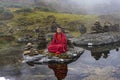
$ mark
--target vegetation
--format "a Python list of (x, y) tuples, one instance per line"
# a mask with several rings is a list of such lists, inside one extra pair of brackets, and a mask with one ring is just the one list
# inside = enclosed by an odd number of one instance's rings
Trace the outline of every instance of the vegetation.
[(14, 16), (12, 12), (8, 11), (3, 11), (0, 15), (0, 20), (8, 20), (13, 18)]
[(61, 13), (51, 12), (35, 11), (29, 13), (25, 11), (24, 14), (21, 10), (21, 13), (17, 14), (15, 14), (15, 16), (13, 20), (11, 21), (16, 23), (14, 23), (14, 26), (25, 26), (25, 27), (34, 29), (34, 28), (39, 26), (44, 27), (49, 26), (49, 27), (51, 26), (51, 22), (52, 22), (50, 18), (48, 17), (50, 16), (54, 16), (56, 19), (57, 23), (61, 25), (61, 26), (66, 28), (71, 31), (76, 31), (78, 26), (80, 26), (80, 24), (85, 23), (88, 28), (89, 26), (87, 25), (91, 24), (91, 20), (94, 21), (96, 21), (94, 20), (98, 17), (97, 16), (89, 15), (79, 15), (71, 14)]

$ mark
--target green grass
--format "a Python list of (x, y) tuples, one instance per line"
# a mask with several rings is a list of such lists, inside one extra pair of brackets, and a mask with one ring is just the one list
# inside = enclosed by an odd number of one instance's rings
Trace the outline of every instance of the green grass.
[[(72, 14), (64, 13), (50, 12), (38, 11), (34, 11), (30, 13), (20, 13), (18, 14), (14, 13), (14, 18), (12, 20), (8, 21), (8, 25), (12, 27), (13, 28), (18, 26), (19, 25), (24, 28), (31, 29), (29, 30), (34, 29), (38, 27), (47, 27), (45, 26), (50, 27), (51, 25), (51, 23), (52, 19), (47, 19), (48, 16), (55, 16), (56, 18), (56, 22), (62, 26), (63, 27), (74, 31), (70, 31), (72, 35), (75, 35), (75, 37), (77, 33), (78, 35), (78, 31), (77, 27), (82, 23), (84, 23), (88, 30), (88, 32), (91, 26), (89, 25), (92, 25), (98, 17), (94, 15), (84, 15)], [(69, 24), (74, 23), (72, 26)], [(13, 11), (15, 10), (13, 7)], [(12, 12), (12, 9), (11, 10)]]
[[(47, 17), (52, 16), (54, 16), (56, 18), (56, 22), (62, 27), (66, 28), (73, 36), (77, 37), (77, 36), (81, 34), (78, 31), (77, 27), (81, 25), (79, 24), (85, 24), (85, 26), (86, 26), (89, 33), (91, 25), (95, 22), (96, 19), (98, 19), (98, 16), (94, 15), (90, 15), (74, 14), (63, 13), (51, 12), (50, 11), (48, 12), (41, 11), (39, 10), (37, 11), (33, 9), (33, 12), (25, 12), (15, 13), (15, 11), (21, 9), (19, 8), (6, 8), (9, 10), (13, 12), (14, 16), (14, 18), (10, 20), (7, 20), (6, 23), (9, 27), (7, 28), (12, 28), (14, 29), (19, 27), (20, 28), (32, 30), (39, 27), (49, 27), (50, 29), (51, 23), (53, 19)], [(18, 38), (20, 34), (24, 34), (25, 33), (21, 33), (16, 31), (17, 32), (13, 35), (16, 36)]]

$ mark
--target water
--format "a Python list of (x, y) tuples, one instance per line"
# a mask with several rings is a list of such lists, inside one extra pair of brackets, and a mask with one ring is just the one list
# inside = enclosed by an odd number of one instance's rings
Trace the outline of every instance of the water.
[(22, 49), (18, 47), (11, 47), (13, 48), (8, 51), (5, 51), (3, 55), (3, 53), (0, 53), (0, 80), (57, 80), (58, 77), (59, 79), (60, 80), (97, 80), (120, 80), (120, 60), (120, 49), (118, 45), (112, 45), (108, 46), (104, 46), (94, 47), (84, 47), (86, 50), (80, 57), (78, 60), (72, 63), (68, 64), (58, 64), (40, 65), (36, 65), (33, 67), (30, 66), (24, 63), (21, 63), (22, 59)]

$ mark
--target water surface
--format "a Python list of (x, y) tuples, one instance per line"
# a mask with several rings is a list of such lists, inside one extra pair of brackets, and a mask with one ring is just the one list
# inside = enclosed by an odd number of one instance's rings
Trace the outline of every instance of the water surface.
[[(12, 47), (8, 50), (10, 51), (4, 51), (0, 52), (0, 80), (57, 80), (58, 77), (59, 79), (60, 80), (97, 80), (120, 80), (120, 49), (118, 45), (113, 47), (113, 45), (109, 46), (101, 47), (90, 48), (92, 47), (87, 48), (83, 47), (86, 49), (84, 53), (82, 54), (78, 60), (69, 64), (58, 64), (40, 65), (36, 65), (33, 67), (30, 66), (25, 63), (21, 63), (22, 59), (22, 48), (18, 47)], [(102, 49), (103, 48), (105, 49)]]

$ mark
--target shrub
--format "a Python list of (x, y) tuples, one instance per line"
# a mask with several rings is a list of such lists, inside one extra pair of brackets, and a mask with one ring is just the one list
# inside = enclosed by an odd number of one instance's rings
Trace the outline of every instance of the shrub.
[(50, 8), (44, 7), (35, 7), (34, 10), (38, 10), (39, 11), (40, 10), (46, 12), (47, 12), (54, 11), (49, 9)]
[(23, 17), (19, 17), (16, 21), (17, 25), (20, 26), (27, 26), (36, 24), (41, 22), (42, 21), (38, 18), (36, 18), (21, 16)]
[(4, 8), (2, 7), (0, 7), (0, 14), (4, 12)]
[(29, 13), (33, 12), (31, 8), (22, 8), (24, 9), (17, 10), (14, 12), (19, 13), (24, 12), (25, 13)]

